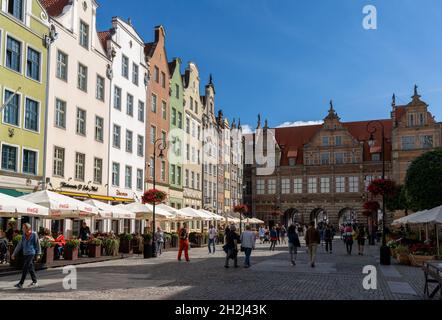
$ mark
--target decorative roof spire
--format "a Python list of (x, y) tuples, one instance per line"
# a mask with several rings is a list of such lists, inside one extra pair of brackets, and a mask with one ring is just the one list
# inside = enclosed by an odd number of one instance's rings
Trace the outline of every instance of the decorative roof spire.
[(396, 96), (397, 95), (393, 94), (392, 99), (392, 107), (395, 108), (396, 106)]
[(266, 118), (265, 121), (264, 128), (266, 129), (270, 128), (268, 126), (268, 121)]
[(239, 117), (238, 124), (238, 129), (242, 129), (241, 123), (241, 119)]
[(330, 108), (329, 112), (334, 112), (333, 100), (330, 100)]
[(209, 85), (213, 85), (213, 76), (211, 73), (209, 76)]
[(258, 114), (258, 118), (257, 129), (260, 129), (261, 127), (261, 114)]

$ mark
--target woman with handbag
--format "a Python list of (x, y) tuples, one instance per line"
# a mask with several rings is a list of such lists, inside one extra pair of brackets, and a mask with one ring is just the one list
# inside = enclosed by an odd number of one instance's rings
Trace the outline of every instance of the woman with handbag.
[(228, 231), (226, 228), (225, 243), (224, 249), (226, 253), (225, 268), (229, 268), (229, 262), (231, 258), (234, 262), (234, 268), (238, 268), (237, 258), (238, 254), (238, 250), (237, 248), (239, 237), (237, 233), (236, 232), (236, 228), (233, 224), (229, 229)]
[(241, 249), (245, 254), (244, 268), (250, 268), (251, 264), (250, 261), (250, 257), (253, 250), (255, 249), (256, 237), (255, 233), (252, 231), (250, 225), (246, 225), (246, 229), (241, 235), (240, 241), (241, 243)]

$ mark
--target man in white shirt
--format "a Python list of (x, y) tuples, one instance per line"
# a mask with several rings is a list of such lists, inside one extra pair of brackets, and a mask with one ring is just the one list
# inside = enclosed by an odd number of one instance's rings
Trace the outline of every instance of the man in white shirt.
[(213, 248), (213, 254), (215, 254), (216, 248), (215, 240), (217, 235), (217, 232), (215, 228), (211, 225), (210, 226), (208, 233), (209, 240), (208, 243), (209, 254), (212, 254), (212, 246)]

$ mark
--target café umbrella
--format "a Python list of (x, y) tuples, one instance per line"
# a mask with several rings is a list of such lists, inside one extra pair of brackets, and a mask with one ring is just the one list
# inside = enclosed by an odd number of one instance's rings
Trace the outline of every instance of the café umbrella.
[(160, 204), (156, 206), (156, 207), (166, 211), (174, 215), (175, 215), (176, 219), (179, 220), (191, 220), (193, 217), (189, 215), (183, 214), (185, 213), (180, 212), (180, 210), (169, 206), (164, 204)]
[(0, 193), (0, 217), (11, 218), (13, 217), (16, 218), (20, 216), (39, 217), (47, 217), (49, 214), (48, 209), (42, 206), (17, 198), (13, 197)]
[(133, 220), (136, 219), (136, 215), (133, 213), (127, 210), (114, 206), (105, 203), (97, 200), (88, 200), (84, 202), (97, 208), (98, 208), (99, 212), (99, 218), (102, 219), (129, 219)]
[[(141, 220), (147, 220), (152, 218), (153, 214), (153, 206), (149, 204), (144, 204), (135, 202), (127, 205), (120, 205), (116, 207), (118, 207), (129, 211), (135, 214), (136, 214), (136, 219)], [(166, 210), (162, 209), (157, 206), (156, 205), (155, 212), (156, 218), (160, 219), (161, 220), (171, 220), (175, 218), (175, 215), (166, 211)]]
[(53, 192), (45, 190), (22, 196), (19, 198), (47, 208), (49, 209), (49, 219), (57, 220), (68, 219), (77, 219), (93, 217), (98, 215), (98, 209), (95, 207), (81, 201)]

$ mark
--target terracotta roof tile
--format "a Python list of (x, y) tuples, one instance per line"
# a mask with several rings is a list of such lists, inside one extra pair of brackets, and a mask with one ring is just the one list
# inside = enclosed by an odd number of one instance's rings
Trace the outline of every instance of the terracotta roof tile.
[(111, 35), (110, 31), (104, 31), (100, 32), (97, 32), (98, 38), (102, 45), (104, 50), (107, 51), (107, 41), (110, 39)]
[(155, 51), (157, 44), (158, 43), (145, 43), (145, 52), (146, 56), (147, 56), (151, 58), (153, 55)]
[(71, 0), (40, 0), (40, 2), (50, 16), (55, 17), (60, 16), (63, 11), (63, 10), (67, 5), (71, 3)]

